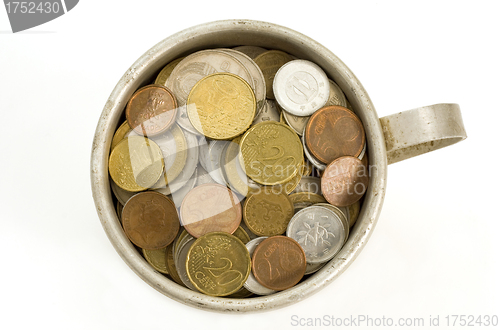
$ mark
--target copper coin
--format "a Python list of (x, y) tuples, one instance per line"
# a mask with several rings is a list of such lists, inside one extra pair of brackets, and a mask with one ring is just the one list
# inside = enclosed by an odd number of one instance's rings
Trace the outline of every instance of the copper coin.
[(152, 250), (164, 248), (174, 240), (179, 230), (180, 226), (177, 210), (174, 203), (167, 197), (163, 194), (152, 191), (147, 191), (136, 194), (129, 199), (123, 208), (122, 215), (122, 221), (124, 230), (129, 239), (136, 245), (142, 248)]
[(184, 198), (180, 208), (181, 219), (184, 227), (188, 233), (197, 238), (211, 232), (225, 232), (230, 234), (234, 233), (240, 224), (242, 217), (242, 209), (237, 195), (225, 186), (218, 184), (209, 183), (198, 186), (191, 190)]
[(272, 236), (261, 242), (256, 248), (252, 257), (252, 272), (259, 283), (268, 288), (274, 290), (284, 290), (292, 287), (300, 281), (304, 275), (306, 270), (306, 260), (305, 253), (301, 246), (294, 239), (284, 236)]
[(327, 164), (339, 157), (346, 156), (352, 156), (357, 157), (361, 152), (365, 143), (365, 134), (363, 126), (359, 118), (353, 112), (346, 108), (341, 106), (327, 106), (315, 112), (310, 118), (305, 129), (305, 139), (308, 150), (320, 161)]
[(362, 197), (366, 190), (368, 185), (369, 177), (367, 168), (362, 161), (355, 157), (349, 156), (345, 156), (336, 159), (327, 166), (321, 178), (321, 189), (325, 198), (330, 204), (341, 207), (350, 205), (356, 202)]
[(152, 136), (165, 131), (174, 123), (177, 112), (177, 103), (175, 98), (171, 92), (165, 86), (152, 84), (145, 86), (136, 91), (129, 101), (126, 108), (126, 116), (129, 126), (137, 133), (146, 136)]

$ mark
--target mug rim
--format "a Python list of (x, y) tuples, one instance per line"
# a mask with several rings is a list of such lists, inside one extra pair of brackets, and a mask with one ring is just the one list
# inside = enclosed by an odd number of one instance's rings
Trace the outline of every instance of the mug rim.
[[(91, 154), (91, 184), (94, 201), (102, 226), (115, 249), (128, 266), (147, 283), (161, 293), (179, 302), (196, 308), (220, 312), (237, 312), (266, 311), (286, 306), (302, 300), (324, 288), (346, 270), (359, 254), (369, 239), (380, 214), (385, 194), (387, 173), (387, 158), (385, 140), (379, 118), (369, 97), (362, 85), (349, 68), (328, 49), (314, 40), (289, 28), (266, 22), (250, 20), (224, 20), (205, 23), (182, 30), (161, 41), (146, 52), (126, 71), (113, 90), (104, 107), (96, 129)], [(132, 93), (143, 85), (169, 61), (178, 57), (203, 48), (203, 38), (210, 38), (210, 44), (228, 47), (230, 41), (221, 39), (231, 39), (234, 33), (236, 40), (247, 40), (257, 46), (259, 39), (268, 38), (268, 42), (278, 41), (283, 43), (273, 48), (282, 50), (295, 49), (296, 54), (316, 62), (342, 89), (363, 123), (365, 130), (370, 165), (375, 171), (371, 174), (368, 187), (358, 219), (341, 251), (320, 270), (292, 288), (266, 296), (239, 299), (209, 296), (189, 290), (179, 285), (152, 268), (128, 239), (124, 233), (113, 204), (108, 172), (108, 160), (111, 141), (119, 120)]]

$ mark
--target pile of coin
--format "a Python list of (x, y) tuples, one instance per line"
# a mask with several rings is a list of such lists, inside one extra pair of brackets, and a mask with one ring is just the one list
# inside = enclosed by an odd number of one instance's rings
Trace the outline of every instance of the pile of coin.
[(163, 68), (153, 83), (141, 87), (133, 94), (125, 108), (125, 119), (113, 135), (109, 160), (110, 185), (117, 201), (117, 213), (126, 235), (141, 252), (151, 266), (180, 285), (208, 295), (241, 298), (257, 295), (266, 295), (293, 287), (307, 276), (319, 270), (338, 253), (347, 240), (360, 211), (362, 198), (368, 185), (367, 154), (364, 128), (339, 86), (316, 64), (277, 50), (269, 50), (254, 46), (241, 46), (233, 49), (205, 49), (172, 61)]

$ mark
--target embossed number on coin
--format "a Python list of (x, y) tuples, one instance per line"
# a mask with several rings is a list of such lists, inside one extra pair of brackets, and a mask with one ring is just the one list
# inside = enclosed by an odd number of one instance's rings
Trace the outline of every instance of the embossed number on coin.
[(239, 290), (247, 279), (250, 273), (250, 256), (248, 251), (244, 244), (238, 239), (230, 234), (219, 232), (213, 232), (205, 235), (196, 240), (191, 247), (188, 253), (186, 264), (187, 272), (190, 280), (199, 291), (212, 296), (227, 296)]

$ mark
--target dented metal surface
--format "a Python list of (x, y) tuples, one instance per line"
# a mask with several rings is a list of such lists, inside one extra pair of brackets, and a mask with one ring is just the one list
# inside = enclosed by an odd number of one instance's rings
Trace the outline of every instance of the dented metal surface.
[(386, 142), (388, 162), (390, 164), (445, 147), (463, 140), (467, 137), (464, 126), (459, 106), (456, 104), (436, 104), (406, 111), (387, 116), (380, 119)]

